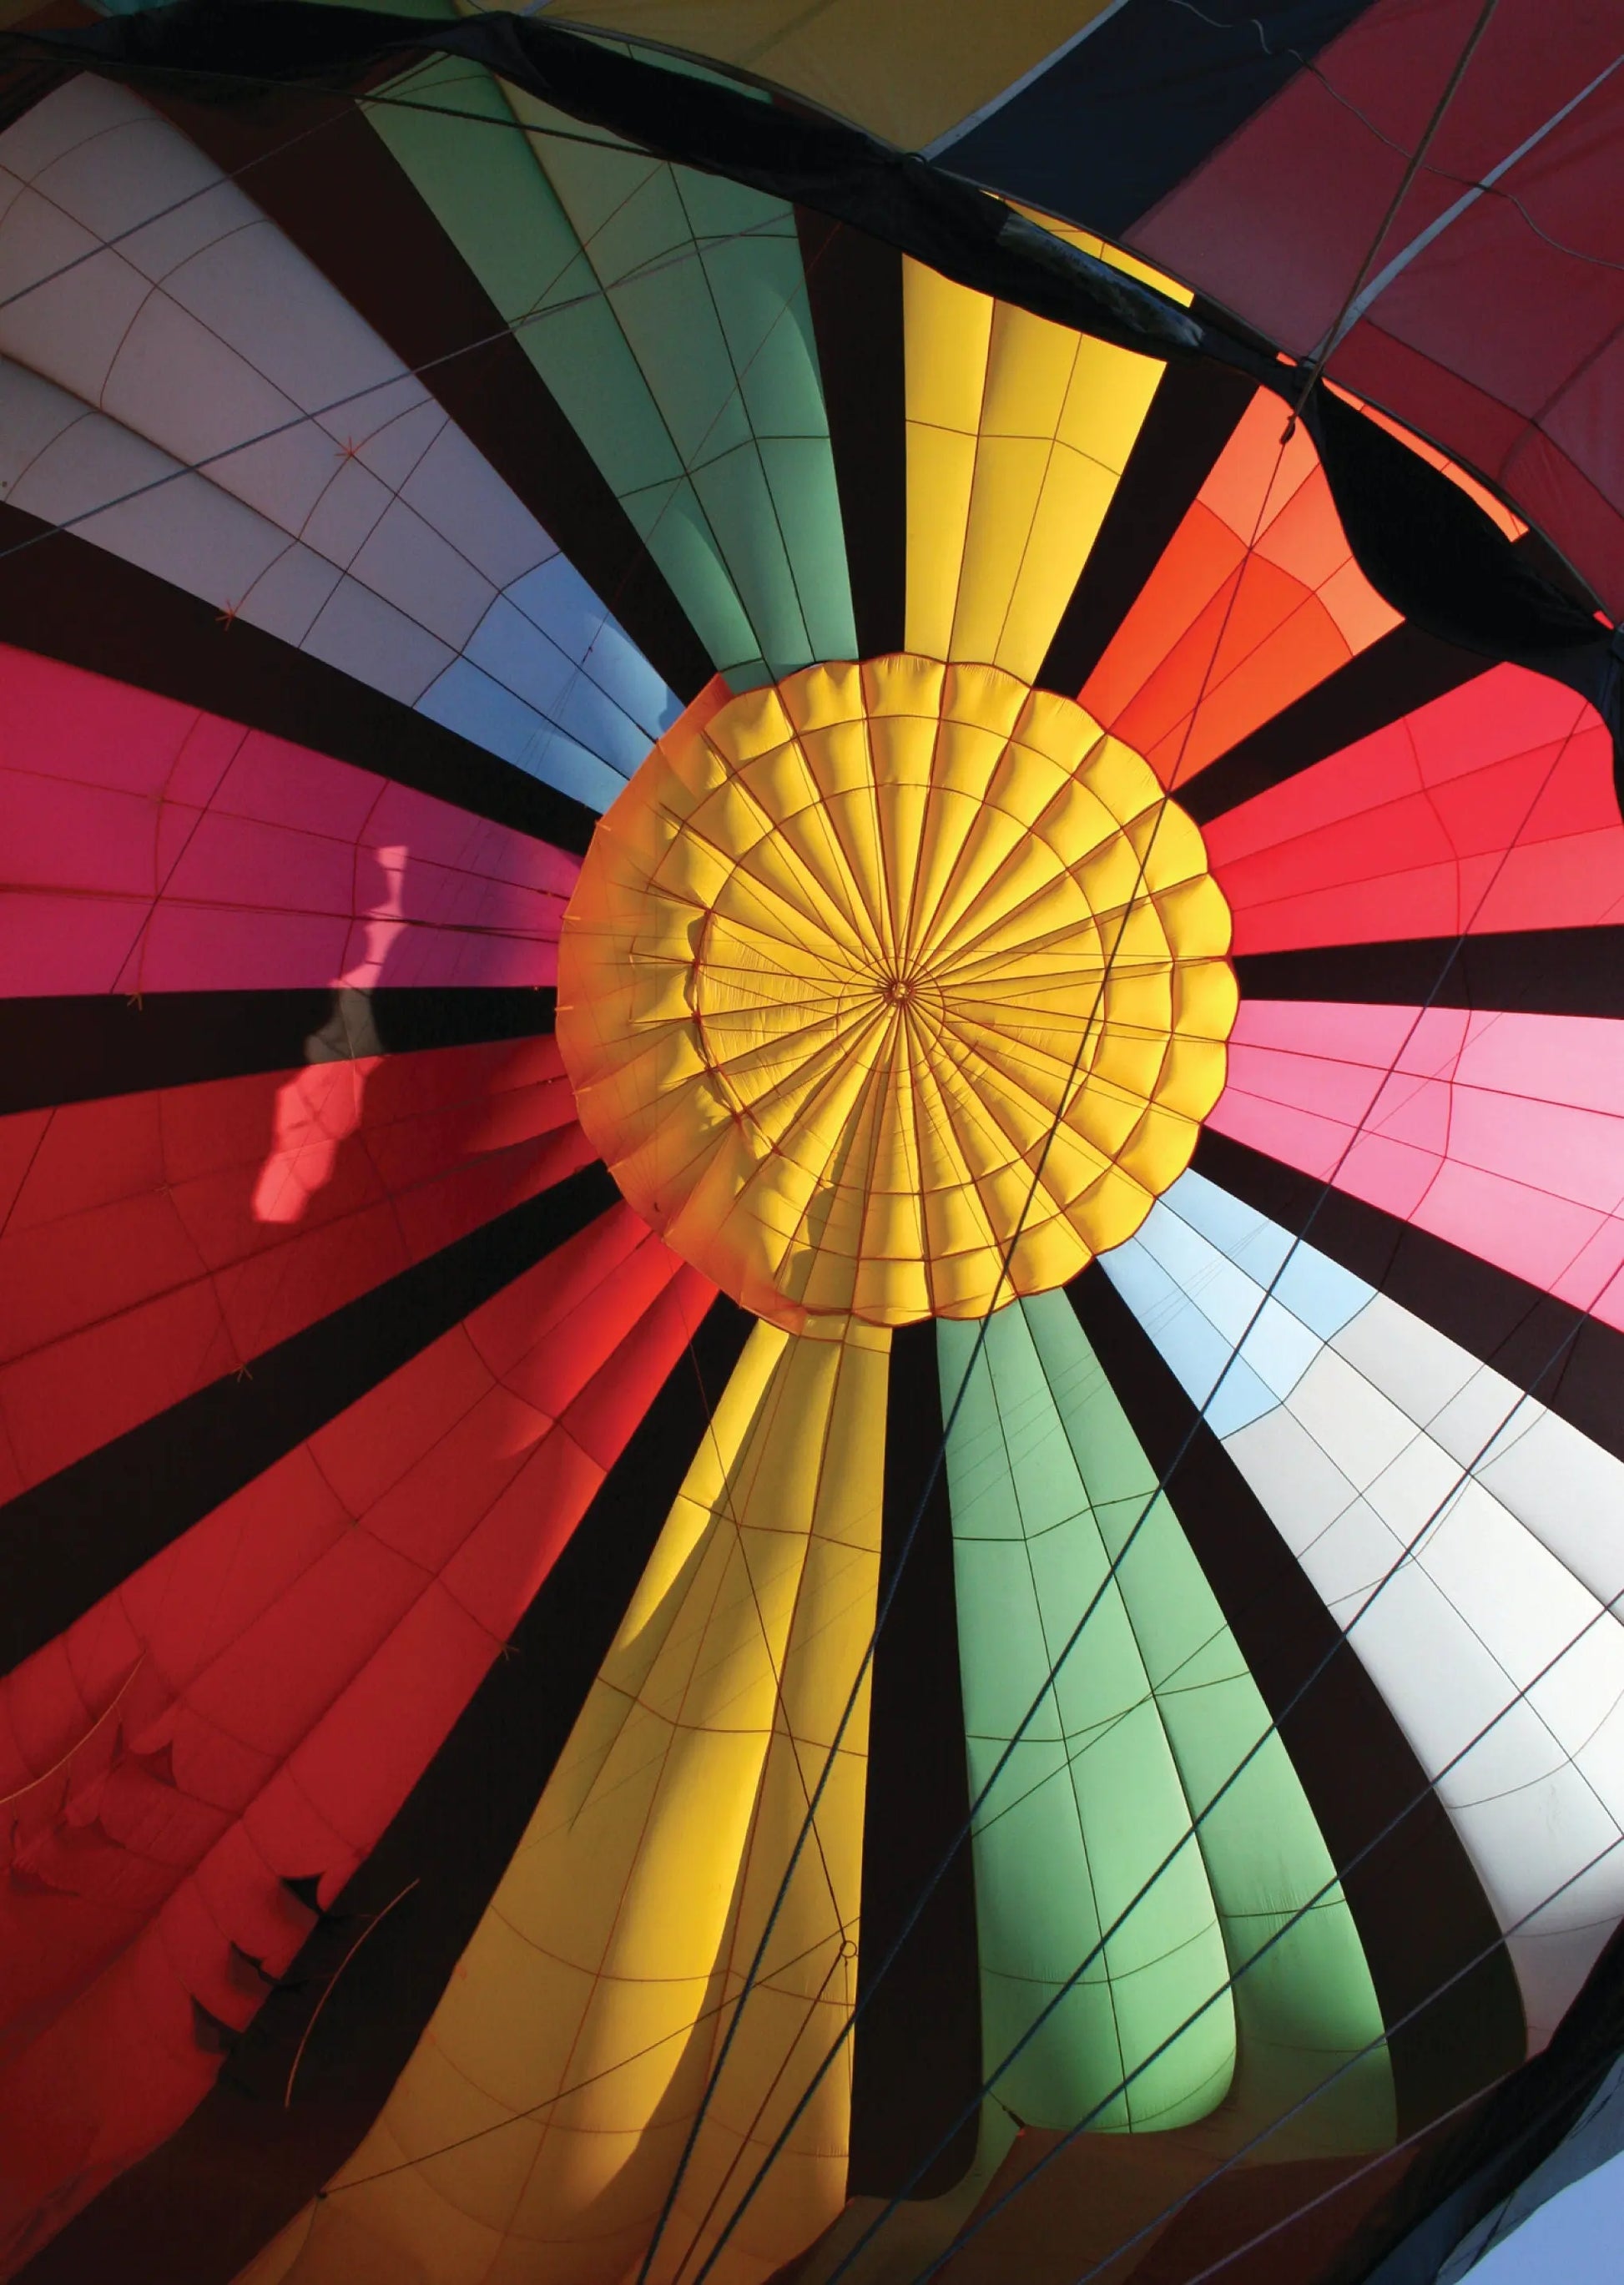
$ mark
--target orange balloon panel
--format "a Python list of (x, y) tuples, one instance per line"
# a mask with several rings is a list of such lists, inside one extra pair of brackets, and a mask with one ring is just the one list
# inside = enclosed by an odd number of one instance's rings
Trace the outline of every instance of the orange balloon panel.
[(1221, 1089), (1236, 989), (1226, 960), (1231, 923), (1196, 828), (1134, 754), (1077, 706), (991, 667), (950, 666), (905, 654), (860, 665), (819, 666), (720, 706), (706, 698), (664, 737), (599, 828), (564, 923), (557, 1034), (584, 1127), (632, 1203), (671, 1244), (752, 1310), (792, 1330), (980, 1315), (1003, 1293), (1055, 1287), (1131, 1232), (1189, 1160), (1198, 1125)]
[(1355, 566), (1313, 444), (1300, 427), (1282, 444), (1283, 411), (1278, 399), (1260, 389), (1081, 693), (1082, 702), (1118, 735), (1139, 747), (1162, 783), (1175, 788), (1398, 624), (1398, 617)]

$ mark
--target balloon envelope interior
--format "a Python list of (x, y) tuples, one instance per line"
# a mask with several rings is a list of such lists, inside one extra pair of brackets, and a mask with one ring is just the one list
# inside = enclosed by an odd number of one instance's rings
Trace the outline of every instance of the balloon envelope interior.
[[(893, 2285), (1430, 2278), (1535, 2180), (1615, 2060), (1624, 1896), (1624, 828), (1613, 773), (1621, 483), (1598, 442), (1618, 399), (1615, 79), (1592, 25), (1357, 0), (1231, 25), (1147, 1), (1021, 0), (977, 28), (922, 9), (719, 12), (676, 0), (402, 19), (310, 5), (18, 24), (0, 137), (0, 2274), (192, 2285)], [(1482, 636), (1486, 594), (1546, 629), (1545, 648)], [(1432, 164), (1392, 196), (1441, 92)]]

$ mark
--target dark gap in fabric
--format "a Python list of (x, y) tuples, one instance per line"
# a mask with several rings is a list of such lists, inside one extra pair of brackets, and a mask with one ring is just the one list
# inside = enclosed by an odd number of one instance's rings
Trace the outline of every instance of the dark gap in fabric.
[(1624, 1931), (1616, 1931), (1545, 2048), (1487, 2097), (1465, 2126), (1418, 2162), (1321, 2281), (1322, 2285), (1433, 2285), (1440, 2269), (1459, 2241), (1526, 2179), (1573, 2128), (1624, 2048)]
[[(935, 1323), (929, 1320), (893, 1332), (887, 1408), (880, 1591), (883, 1597), (922, 1496), (926, 1499), (917, 1534), (875, 1653), (863, 1850), (859, 2003), (867, 2006), (854, 2032), (848, 2195), (887, 2197), (901, 2192), (917, 2166), (977, 2095), (983, 2076), (979, 1969), (972, 1849), (961, 1845), (882, 1983), (870, 1983), (944, 1857), (969, 1825), (969, 1796), (959, 1653), (952, 1522), (945, 1464), (925, 1486), (940, 1455), (943, 1429)], [(906, 2194), (917, 2201), (942, 2195), (960, 2181), (974, 2158), (978, 2130), (972, 2113)]]
[[(1390, 2042), (1400, 2137), (1522, 2060), (1526, 2035), (1517, 1979), (1490, 1906), (1464, 1849), (1390, 1709), (1249, 1486), (1096, 1262), (1066, 1290), (1175, 1512), (1267, 1704), (1315, 1814), (1360, 1933), (1385, 2022), (1399, 2026)], [(1323, 1660), (1329, 1661), (1289, 1713), (1284, 1710)]]
[(75, 76), (74, 67), (20, 59), (0, 72), (0, 133), (12, 126), (51, 92)]
[(1091, 550), (1038, 675), (1039, 686), (1076, 697), (1149, 577), (1254, 395), (1254, 385), (1243, 376), (1211, 364), (1196, 366), (1171, 365), (1165, 370)]
[(1624, 1460), (1624, 1409), (1618, 1397), (1624, 1382), (1624, 1334), (1493, 1264), (1373, 1205), (1208, 1128), (1198, 1140), (1192, 1164), (1198, 1173), (1337, 1261), (1518, 1386), (1614, 1456)]
[(1361, 570), (1392, 607), (1443, 640), (1490, 658), (1513, 661), (1564, 682), (1587, 698), (1608, 725), (1619, 756), (1624, 720), (1624, 640), (1541, 573), (1534, 554), (1510, 540), (1476, 501), (1385, 428), (1322, 386), (1316, 385), (1303, 415), (1326, 472), (1344, 531)]
[[(997, 2195), (1017, 2194), (975, 2243), (973, 2275), (990, 2285), (1024, 2285), (1040, 2277), (1055, 2285), (1099, 2273), (1123, 2285), (1319, 2285), (1323, 2260), (1385, 2186), (1410, 2163), (1413, 2149), (1387, 2155), (1362, 2181), (1355, 2178), (1371, 2163), (1365, 2155), (1267, 2163), (1267, 2143), (1244, 2163), (1227, 2171), (1206, 2122), (1119, 2135), (1086, 2132), (1070, 2140), (1056, 2160), (1045, 2163), (1065, 2139), (1058, 2130), (1025, 2127), (995, 2177)], [(1236, 2255), (1234, 2249), (1329, 2191), (1329, 2202), (1268, 2239), (1256, 2253)], [(796, 2285), (788, 2267), (770, 2285)], [(1077, 2248), (1076, 2257), (1056, 2261), (1056, 2249)], [(1182, 2186), (1196, 2178), (1186, 2203)]]
[(1128, 0), (1024, 89), (943, 152), (941, 163), (999, 192), (1024, 200), (1106, 236), (1119, 238), (1286, 85), (1312, 58), (1369, 5), (1371, 0), (1200, 0), (1199, 11), (1171, 0)]
[(1487, 670), (1481, 655), (1440, 640), (1420, 625), (1407, 623), (1393, 629), (1234, 745), (1178, 789), (1178, 801), (1199, 824), (1207, 822), (1475, 679)]
[(1526, 658), (1563, 679), (1572, 679), (1573, 661), (1595, 648), (1602, 631), (1566, 594), (1560, 593), (1469, 495), (1374, 420), (1322, 386), (1310, 398), (1304, 419), (1330, 478), (1344, 530), (1364, 575), (1405, 617), (1424, 616), (1440, 636), (1488, 656)]
[[(0, 132), (4, 131), (75, 75), (73, 69), (30, 59), (21, 51), (14, 61), (0, 67)], [(34, 11), (29, 20), (32, 29), (81, 27), (96, 20), (89, 10), (75, 0), (47, 0), (47, 4)]]
[(905, 648), (906, 494), (902, 258), (895, 247), (805, 208), (796, 208), (796, 221), (838, 489), (859, 654), (866, 659), (899, 652)]
[(583, 853), (597, 821), (592, 810), (405, 705), (244, 621), (221, 624), (221, 605), (197, 598), (94, 544), (8, 506), (0, 505), (0, 638), (22, 648), (128, 683), (357, 766), (564, 850)]
[[(351, 2155), (404, 2066), (523, 1833), (620, 1622), (755, 1320), (722, 1298), (709, 1312), (454, 1728), (366, 1860), (338, 1896), (244, 2035), (214, 2089), (172, 2140), (114, 2181), (26, 2267), (29, 2285), (75, 2285), (90, 2277), (118, 2277), (123, 2285), (225, 2285)], [(332, 1982), (357, 1937), (412, 1881), (419, 1882)], [(292, 2107), (282, 2108), (290, 2070), (317, 2008), (320, 2020), (299, 2062)]]
[(1604, 925), (1340, 945), (1238, 955), (1232, 960), (1243, 997), (1443, 1007), (1615, 1018), (1624, 1017), (1624, 926)]
[[(1372, 2167), (1369, 2153), (1267, 2163), (1266, 2142), (1259, 2153), (1261, 2161), (1208, 2177), (1196, 2195), (1156, 2238), (1132, 2271), (1132, 2285), (1188, 2285), (1217, 2266), (1225, 2285), (1319, 2285), (1324, 2266), (1361, 2215), (1412, 2163), (1414, 2151), (1395, 2152)], [(1246, 2251), (1254, 2237), (1270, 2231), (1263, 2244)]]
[(312, 1062), (499, 1041), (552, 1033), (556, 994), (551, 987), (432, 987), (355, 989), (225, 990), (25, 998), (0, 1001), (0, 1114), (290, 1069)]
[(247, 166), (239, 185), (412, 370), (552, 538), (685, 703), (710, 679), (713, 668), (702, 643), (631, 520), (502, 316), (364, 113), (344, 99), (289, 93), (274, 113), (187, 101), (157, 88), (152, 97), (175, 125), (229, 174)]
[(50, 1640), (163, 1547), (618, 1200), (616, 1187), (602, 1165), (594, 1162), (257, 1357), (244, 1375), (228, 1374), (0, 1507), (0, 1548), (8, 1587), (0, 1612), (0, 1672)]

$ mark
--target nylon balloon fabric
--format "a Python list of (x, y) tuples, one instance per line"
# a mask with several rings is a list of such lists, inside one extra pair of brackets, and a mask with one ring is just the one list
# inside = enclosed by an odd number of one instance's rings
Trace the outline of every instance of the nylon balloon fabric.
[[(1227, 13), (1114, 8), (1021, 0), (975, 39), (915, 11), (758, 9), (754, 46), (690, 0), (607, 0), (580, 20), (276, 5), (62, 20), (6, 11), (0, 217), (0, 2275), (44, 2285), (1349, 2285), (1456, 2274), (1608, 2078), (1624, 1978), (1624, 866), (1612, 634), (1574, 570), (1566, 476), (1483, 452), (1374, 345), (1393, 247), (1348, 249), (1340, 290), (1368, 298), (1326, 359), (1288, 310), (1202, 298), (1259, 151), (1283, 149), (1345, 64), (1400, 38), (1383, 4), (1266, 8), (1263, 65), (1230, 68)], [(1061, 98), (1122, 114), (1085, 164), (1039, 132)], [(1497, 32), (1453, 132), (1479, 137)]]

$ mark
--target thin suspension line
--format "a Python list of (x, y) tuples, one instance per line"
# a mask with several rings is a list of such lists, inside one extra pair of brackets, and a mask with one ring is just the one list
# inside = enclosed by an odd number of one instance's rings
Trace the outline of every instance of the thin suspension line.
[[(945, 1419), (934, 1457), (901, 1543), (839, 1724), (820, 1773), (816, 1800), (820, 1800), (840, 1743), (872, 1661), (880, 1634), (885, 1623), (945, 1460), (950, 1440), (985, 1347), (992, 1316), (996, 1311), (1019, 1240), (1040, 1187), (1049, 1152), (1068, 1110), (1083, 1065), (1093, 1028), (1112, 976), (1114, 961), (1125, 937), (1134, 899), (1132, 896), (1124, 905), (1122, 922), (1114, 938), (1096, 989), (1089, 1020), (1080, 1027), (1078, 1048), (1054, 1118), (1050, 1122), (1015, 1231), (1002, 1256), (992, 1300), (985, 1315), (979, 1320), (972, 1350)], [(948, 1857), (939, 1865), (898, 1937), (882, 1963), (878, 1975), (866, 1989), (781, 2132), (762, 2163), (694, 2278), (694, 2285), (702, 2285), (761, 2185), (822, 2079), (851, 2035), (859, 2016), (888, 1971), (959, 1845), (956, 1841)], [(1152, 828), (1138, 862), (1134, 895), (1142, 885), (1152, 852), (1179, 777), (1179, 768), (1215, 664), (1243, 581), (1245, 569), (1257, 543), (1283, 460), (1283, 439), (1277, 448), (1268, 481), (1262, 491), (1245, 556), (1234, 578), (1195, 704), (1185, 727), (1180, 750), (1157, 806)], [(728, 2047), (752, 1987), (752, 1980), (748, 1978), (739, 1999), (739, 2006), (689, 2133), (655, 2229), (639, 2271), (637, 2285), (646, 2285), (662, 2234), (673, 2208), (683, 2174), (695, 2148), (708, 2102), (716, 2087), (727, 2058)], [(761, 1942), (764, 1949), (790, 1883), (804, 1834), (804, 1828), (795, 1843)], [(1041, 1707), (1058, 1669), (1058, 1662), (993, 1772), (992, 1782)], [(985, 1794), (986, 1787), (969, 1813), (972, 1816)], [(695, 2250), (691, 2245), (683, 2261)], [(1062, 1653), (1062, 1663), (1071, 1645)]]
[[(1405, 2029), (1502, 1949), (1503, 1945), (1624, 1846), (1624, 1833), (1615, 1833), (1615, 1839), (1605, 1845), (1432, 1989), (1378, 2036), (1366, 2042), (1225, 2160), (1157, 2215), (1094, 2262), (1073, 2281), (1071, 2285), (1087, 2285), (1190, 2203), (1214, 2181), (1222, 2178), (1365, 2061), (1386, 2046), (1393, 2033)], [(908, 2285), (925, 2285), (1058, 2156), (1085, 2128), (1075, 2127), (972, 2225), (967, 2225), (923, 2269), (914, 2273)], [(1278, 1938), (1272, 1936), (1253, 1958), (1261, 1958)], [(1181, 2037), (1194, 2015), (1171, 2038)], [(843, 2273), (838, 2268), (830, 2273), (828, 2285)], [(1486, 2087), (1467, 2100), (1474, 2101), (1489, 2090)], [(1430, 2132), (1439, 2122), (1434, 2121), (1420, 2132)], [(1390, 2150), (1378, 2155), (1385, 2159), (1393, 2155)], [(1148, 2068), (1154, 2056), (1139, 2068)]]
[[(1408, 1562), (1415, 1549), (1424, 1537), (1443, 1510), (1469, 1480), (1471, 1480), (1474, 1472), (1485, 1455), (1498, 1441), (1524, 1403), (1539, 1401), (1534, 1396), (1534, 1389), (1554, 1370), (1575, 1340), (1585, 1319), (1580, 1318), (1565, 1332), (1537, 1375), (1534, 1376), (1531, 1386), (1521, 1391), (1502, 1420), (1482, 1445), (1464, 1470), (1461, 1471), (1448, 1491), (1414, 1535), (1409, 1544), (1377, 1584), (1338, 1643), (1331, 1646), (1291, 1699), (1286, 1705), (1277, 1712), (1263, 1735), (1212, 1796), (1192, 1823), (1189, 1830), (1161, 1861), (1109, 1928), (1102, 1932), (1096, 1943), (1051, 2000), (1028, 2031), (999, 2065), (998, 2070), (983, 2083), (982, 2094), (991, 2093), (997, 2079), (1028, 2042), (1039, 2027), (1101, 1954), (1110, 1939), (1128, 1920), (1132, 1913), (1145, 1899), (1159, 1878), (1190, 1841), (1268, 1739), (1278, 1731), (1280, 1725), (1317, 1682), (1348, 1639), (1358, 1624), (1400, 1568)], [(1162, 1475), (1156, 1488), (1141, 1513), (1119, 1553), (1112, 1563), (1102, 1588), (1086, 1611), (1055, 1669), (1051, 1670), (1051, 1681), (1079, 1637), (1094, 1611), (1098, 1606), (1104, 1588), (1111, 1581), (1146, 1519), (1173, 1475), (1196, 1430), (1199, 1427), (1205, 1412), (1216, 1396), (1224, 1378), (1242, 1354), (1264, 1307), (1271, 1297), (1275, 1287), (1299, 1245), (1305, 1242), (1307, 1231), (1323, 1203), (1342, 1162), (1341, 1158), (1321, 1192), (1301, 1230), (1295, 1238), (1235, 1347), (1233, 1347), (1213, 1387), (1200, 1408), (1171, 1466)], [(1528, 805), (1516, 834), (1510, 836), (1510, 847), (1502, 854), (1495, 873), (1488, 881), (1471, 915), (1468, 918), (1466, 928), (1456, 939), (1427, 1003), (1420, 1009), (1389, 1066), (1389, 1077), (1400, 1058), (1422, 1017), (1428, 1009), (1462, 949), (1472, 923), (1487, 896), (1492, 891), (1533, 810), (1542, 797), (1553, 772), (1557, 768), (1578, 726), (1578, 721), (1582, 719), (1582, 711), (1553, 758)], [(938, 2153), (933, 2149), (906, 2186), (891, 2198), (885, 2210), (875, 2218), (837, 2270), (826, 2281), (826, 2285), (833, 2285), (881, 2227), (892, 2210), (901, 2203), (908, 2189)], [(985, 1799), (999, 1773), (996, 1770), (977, 1802), (971, 1805), (970, 1818), (972, 1820), (981, 1802)], [(1347, 1149), (1351, 1149), (1370, 1112), (1369, 1108), (1350, 1136)], [(963, 2118), (956, 2121), (937, 2149), (945, 2147), (946, 2140), (963, 2124)], [(901, 1941), (906, 1939), (907, 1929), (880, 1969), (882, 1977)], [(951, 1858), (944, 1859), (936, 1877), (938, 1881)], [(968, 1822), (954, 1849), (971, 1831)], [(916, 1919), (930, 1894), (922, 1898), (913, 1917)], [(1369, 1108), (1373, 1108), (1382, 1091), (1378, 1088)], [(974, 2105), (964, 2116), (973, 2115)], [(1589, 1625), (1595, 1623), (1595, 1617), (1582, 1631), (1588, 1631)], [(1597, 1613), (1596, 1618), (1606, 1614)], [(1624, 1598), (1614, 1598), (1615, 1602)], [(1345, 1158), (1346, 1150), (1341, 1154)], [(1428, 1791), (1433, 1790), (1429, 1785)]]
[[(623, 145), (611, 145), (603, 146), (604, 147), (614, 149), (624, 149), (628, 147)], [(569, 139), (583, 141), (593, 139), (582, 137), (575, 137)], [(439, 106), (417, 106), (412, 107), (427, 109), (431, 108), (443, 108)], [(246, 447), (239, 445), (229, 449), (237, 450), (244, 449)], [(482, 123), (498, 123), (488, 121)], [(681, 258), (687, 258), (686, 253)], [(737, 235), (743, 235), (747, 233), (737, 233)], [(102, 511), (92, 511), (92, 513), (98, 513)], [(462, 352), (454, 352), (451, 354), (459, 354)], [(1013, 1245), (1011, 1248), (1011, 1252), (1013, 1252)], [(441, 360), (436, 360), (434, 362), (438, 362)], [(1056, 1123), (1056, 1127), (1058, 1125), (1058, 1120)], [(1244, 1336), (1243, 1336), (1243, 1340), (1244, 1339)], [(476, 114), (469, 114), (473, 116)], [(5, 551), (9, 553), (12, 551)], [(178, 471), (176, 473), (182, 473)], [(278, 84), (281, 84), (279, 82)]]
[[(1132, 2084), (1228, 1993), (1313, 1910), (1317, 1909), (1424, 1802), (1435, 1796), (1439, 1786), (1505, 1720), (1602, 1621), (1616, 1616), (1624, 1598), (1624, 1588), (1606, 1603), (1598, 1605), (1576, 1631), (1428, 1780), (1377, 1834), (1373, 1835), (1301, 1905), (1237, 1969), (1230, 1972), (1133, 2070), (1126, 2073), (1065, 2134), (1041, 2163), (977, 2223), (982, 2227), (1055, 2156), (1089, 2127)], [(988, 2077), (963, 2116), (972, 2116), (981, 2100), (994, 2091), (998, 2080), (1071, 1993), (1166, 1869), (1275, 1733), (1279, 1723), (1293, 1711), (1342, 1647), (1359, 1621), (1394, 1577), (1409, 1564), (1436, 1523), (1458, 1496), (1525, 1403), (1534, 1401), (1526, 1392), (1518, 1392), (1515, 1402), (1481, 1441), (1469, 1461), (1458, 1467), (1455, 1477), (1371, 1591), (1346, 1632), (1326, 1654), (1217, 1790), (1188, 1832), (1167, 1854), (1115, 1920), (1063, 1983)], [(906, 2195), (906, 2190), (893, 2198), (886, 2212), (877, 2216), (839, 2267), (831, 2273), (826, 2285), (835, 2285)], [(968, 2228), (914, 2283), (921, 2285), (975, 2232)], [(1557, 1344), (1539, 1378), (1552, 1370), (1576, 1336), (1572, 1327)], [(1395, 2025), (1388, 2027), (1362, 2053), (1385, 2045)], [(1272, 2132), (1295, 2114), (1300, 2103), (1271, 2124), (1265, 2132)], [(1327, 2080), (1304, 2100), (1311, 2100), (1332, 2081)], [(1124, 2249), (1118, 2245), (1107, 2258), (1116, 2259)], [(1624, 1840), (1620, 1832), (1610, 1849)], [(1496, 1945), (1511, 1931), (1502, 1930)], [(962, 2116), (950, 2132), (964, 2123)]]
[(1404, 169), (1399, 184), (1366, 252), (1342, 304), (1320, 348), (1306, 366), (1288, 420), (1285, 436), (1291, 437), (1314, 385), (1341, 339), (1344, 327), (1390, 228), (1404, 203), (1430, 148), (1498, 4), (1498, 0), (1486, 0), (1438, 99), (1424, 132)]
[[(1204, 1424), (1208, 1409), (1212, 1406), (1244, 1349), (1253, 1331), (1274, 1297), (1277, 1287), (1299, 1249), (1306, 1243), (1310, 1230), (1334, 1189), (1339, 1174), (1349, 1154), (1354, 1147), (1382, 1092), (1379, 1088), (1373, 1094), (1369, 1104), (1352, 1130), (1334, 1165), (1322, 1184), (1314, 1205), (1292, 1240), (1273, 1276), (1263, 1290), (1236, 1341), (1233, 1346), (1212, 1388), (1193, 1417), (1166, 1469), (1162, 1473), (1141, 1510), (1118, 1555), (1114, 1559), (1011, 1739), (1004, 1747), (988, 1778), (971, 1804), (964, 1826), (938, 1865), (900, 1933), (871, 1982), (867, 1983), (863, 1998), (828, 2055), (819, 2075), (784, 2128), (778, 2142), (764, 2161), (739, 2208), (730, 2220), (730, 2231), (732, 2223), (741, 2218), (742, 2212), (755, 2195), (788, 2134), (814, 2091), (823, 2070), (830, 2064), (837, 2049), (851, 2033), (871, 1994), (881, 1984), (961, 1846), (974, 1833), (974, 1818), (990, 1795), (1024, 1735), (1045, 1703), (1061, 1669), (1066, 1663), (1107, 1592), (1113, 1585), (1122, 1566), (1149, 1518), (1182, 1462)], [(1583, 717), (1584, 708), (1581, 703), (1573, 726), (1562, 742), (1515, 832), (1510, 838), (1511, 844), (1502, 855), (1452, 946), (1429, 996), (1417, 1011), (1389, 1063), (1388, 1076), (1390, 1078), (1423, 1018), (1433, 1004), (1470, 935), (1473, 922), (1515, 847), (1521, 832), (1547, 787), (1551, 774), (1556, 771)], [(840, 2270), (836, 2271), (825, 2285), (834, 2285), (835, 2278), (842, 2274), (861, 2246), (869, 2240), (906, 2194), (906, 2191), (892, 2197), (884, 2211), (866, 2232)], [(1111, 1928), (1103, 1935), (1094, 1956), (1097, 1956), (1097, 1952), (1133, 1909), (1140, 1903), (1165, 1865), (1184, 1844), (1182, 1840), (1131, 1903)], [(729, 2233), (725, 2231), (707, 2264), (698, 2272), (693, 2285), (702, 2285)], [(1341, 1641), (1327, 1655), (1302, 1687), (1305, 1692), (1342, 1647)], [(1187, 1841), (1215, 1804), (1219, 1794), (1184, 1837)], [(967, 1370), (966, 1379), (976, 1365), (980, 1350), (979, 1341), (976, 1354)], [(1577, 1326), (1573, 1329), (1568, 1338), (1576, 1337)], [(1250, 546), (1256, 546), (1256, 530)], [(1192, 711), (1191, 726), (1197, 708)], [(1266, 1737), (1274, 1731), (1274, 1724)], [(960, 2120), (953, 2131), (956, 2132)], [(935, 2150), (930, 2155), (934, 2159)], [(964, 1390), (961, 1387), (961, 1399)]]

